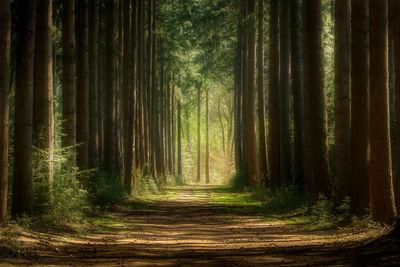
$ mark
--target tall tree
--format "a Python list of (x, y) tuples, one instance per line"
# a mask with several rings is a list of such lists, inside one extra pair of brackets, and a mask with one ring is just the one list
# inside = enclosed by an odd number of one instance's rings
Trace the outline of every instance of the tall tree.
[(182, 127), (181, 108), (181, 103), (179, 99), (178, 101), (177, 113), (178, 127), (178, 131), (177, 136), (178, 140), (177, 149), (178, 149), (177, 154), (177, 171), (178, 176), (182, 179)]
[(336, 155), (335, 160), (335, 201), (339, 206), (346, 196), (350, 196), (350, 110), (350, 2), (346, 0), (335, 0), (335, 11), (335, 151)]
[(99, 8), (100, 4), (99, 0), (89, 0), (89, 29), (90, 27), (89, 34), (89, 145), (88, 149), (89, 153), (89, 167), (94, 168), (98, 166), (99, 162), (99, 149), (98, 126), (98, 87), (99, 83), (98, 78), (99, 53), (98, 55), (99, 39)]
[(280, 172), (281, 174), (280, 179), (282, 184), (288, 184), (291, 180), (291, 141), (290, 118), (290, 88), (289, 84), (290, 78), (290, 20), (290, 0), (280, 0), (280, 15), (279, 19), (280, 33), (279, 32), (280, 40), (280, 90), (279, 94), (280, 100), (280, 121), (279, 125), (280, 129)]
[(130, 2), (126, 2), (124, 7), (123, 20), (123, 63), (122, 76), (123, 106), (123, 123), (124, 135), (123, 133), (124, 140), (123, 144), (124, 150), (124, 183), (127, 188), (129, 193), (132, 192), (134, 171), (133, 166), (133, 122), (132, 118), (133, 114), (132, 105), (132, 95), (133, 93), (131, 81), (131, 63), (132, 65), (130, 53), (132, 53), (131, 44), (131, 18), (132, 20), (131, 11), (131, 6)]
[(247, 111), (246, 122), (247, 136), (246, 134), (247, 142), (247, 150), (248, 170), (247, 174), (249, 186), (256, 186), (258, 176), (257, 163), (257, 156), (255, 114), (255, 55), (256, 45), (255, 38), (256, 40), (255, 19), (255, 0), (248, 0), (248, 11), (249, 15), (248, 22), (248, 70), (247, 76), (248, 80), (247, 85)]
[(0, 21), (0, 58), (3, 58), (0, 62), (0, 223), (5, 225), (7, 218), (7, 203), (8, 181), (8, 153), (9, 111), (9, 65), (10, 61), (11, 29), (11, 19), (10, 4), (8, 0), (0, 0), (0, 17), (2, 18)]
[(75, 78), (76, 72), (75, 49), (75, 0), (63, 0), (62, 23), (62, 48), (63, 52), (62, 59), (63, 70), (62, 75), (62, 84), (63, 88), (62, 97), (63, 100), (62, 105), (62, 118), (63, 120), (62, 125), (63, 129), (62, 142), (62, 148), (71, 148), (71, 152), (69, 156), (69, 165), (75, 166), (76, 162), (75, 146), (76, 142), (76, 85)]
[(197, 87), (198, 94), (197, 97), (197, 180), (195, 181), (200, 182), (201, 178), (201, 89), (199, 85)]
[(309, 98), (307, 104), (307, 120), (309, 120), (309, 132), (305, 132), (309, 135), (309, 140), (311, 140), (310, 155), (310, 162), (312, 162), (310, 172), (307, 177), (310, 181), (307, 193), (308, 198), (313, 201), (317, 200), (320, 194), (328, 195), (329, 177), (328, 151), (327, 132), (327, 122), (326, 103), (323, 55), (323, 42), (322, 3), (318, 0), (305, 0), (305, 28), (306, 36), (305, 41), (308, 70), (305, 77), (308, 87), (304, 89), (308, 91)]
[(392, 182), (392, 170), (389, 123), (389, 113), (388, 62), (388, 1), (370, 0), (370, 100), (370, 132), (371, 136), (370, 140), (371, 148), (370, 174), (371, 184), (371, 206), (373, 219), (377, 221), (390, 224), (393, 223), (396, 216), (396, 210)]
[(77, 28), (76, 37), (77, 45), (76, 49), (77, 61), (77, 66), (76, 103), (76, 117), (77, 121), (76, 126), (76, 141), (78, 145), (77, 152), (77, 165), (80, 170), (84, 170), (88, 168), (88, 161), (89, 123), (89, 42), (88, 35), (89, 37), (88, 20), (88, 0), (77, 1), (76, 12), (76, 30)]
[(270, 175), (269, 173), (271, 187), (275, 188), (279, 185), (280, 177), (280, 144), (279, 117), (280, 110), (279, 107), (279, 27), (279, 2), (275, 0), (270, 0), (270, 42), (269, 65), (268, 111), (268, 123), (269, 139), (268, 143), (269, 153), (268, 157), (269, 161)]
[(207, 184), (210, 183), (210, 153), (209, 126), (209, 90), (206, 90), (206, 160), (205, 164), (206, 168), (206, 182)]
[[(394, 41), (395, 68), (395, 77), (399, 77), (400, 77), (400, 16), (398, 16), (400, 9), (400, 0), (392, 0), (393, 5), (392, 9), (393, 21), (394, 33), (393, 31)], [(396, 198), (397, 208), (398, 214), (400, 211), (400, 169), (400, 131), (398, 126), (397, 128), (397, 135), (396, 139), (397, 153), (396, 161), (397, 159), (397, 178), (396, 176), (397, 183)], [(396, 112), (397, 124), (399, 127), (400, 117), (400, 101), (400, 79), (398, 78), (398, 82), (395, 83), (396, 101), (397, 105), (396, 106)]]
[(293, 165), (294, 183), (297, 185), (304, 186), (304, 108), (303, 85), (303, 70), (301, 36), (301, 18), (300, 1), (291, 1), (290, 9), (291, 17), (291, 25), (290, 29), (291, 33), (290, 37), (291, 41), (291, 63), (292, 85), (293, 106), (294, 136), (294, 158)]
[(267, 185), (268, 183), (268, 171), (267, 152), (267, 148), (265, 126), (265, 108), (264, 85), (264, 0), (258, 0), (258, 42), (257, 47), (258, 51), (257, 60), (257, 67), (258, 73), (257, 77), (258, 97), (258, 127), (259, 149), (259, 174), (262, 181)]
[(35, 29), (36, 19), (36, 0), (18, 0), (17, 5), (19, 18), (17, 28), (17, 51), (15, 97), (15, 105), (14, 162), (13, 192), (12, 197), (12, 214), (14, 218), (24, 214), (31, 214), (32, 210), (32, 126), (33, 120), (32, 116), (33, 108), (33, 92), (34, 70)]
[(351, 94), (351, 176), (350, 180), (351, 186), (350, 202), (352, 213), (359, 216), (366, 214), (370, 203), (370, 190), (369, 167), (370, 158), (369, 149), (369, 9), (368, 0), (353, 0), (351, 3)]
[(43, 179), (39, 185), (44, 187), (37, 193), (41, 194), (40, 200), (49, 201), (50, 193), (50, 189), (53, 178), (52, 162), (54, 145), (53, 144), (54, 128), (53, 105), (53, 89), (52, 44), (52, 0), (37, 0), (37, 7), (36, 37), (35, 54), (34, 92), (33, 119), (33, 134), (35, 145), (40, 149), (46, 152), (43, 157), (37, 158), (40, 175), (38, 175), (38, 179)]
[(106, 19), (105, 28), (105, 61), (105, 84), (104, 91), (105, 96), (104, 109), (104, 169), (112, 175), (115, 171), (115, 152), (114, 137), (115, 119), (114, 115), (115, 113), (114, 107), (115, 99), (115, 66), (116, 62), (115, 57), (115, 48), (116, 44), (115, 37), (116, 21), (115, 16), (115, 0), (106, 1), (105, 12)]

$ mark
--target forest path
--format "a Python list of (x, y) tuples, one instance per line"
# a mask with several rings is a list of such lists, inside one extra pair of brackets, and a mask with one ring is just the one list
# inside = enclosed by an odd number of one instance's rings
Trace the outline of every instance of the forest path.
[(247, 212), (236, 212), (239, 205), (240, 210), (245, 210), (252, 204), (234, 203), (233, 194), (220, 187), (201, 185), (186, 186), (171, 188), (166, 191), (166, 197), (161, 201), (149, 203), (132, 203), (118, 207), (105, 218), (92, 221), (94, 230), (89, 233), (65, 237), (57, 235), (30, 233), (20, 239), (21, 246), (25, 246), (25, 252), (18, 257), (4, 258), (1, 262), (9, 264), (49, 265), (100, 266), (270, 266), (315, 266), (338, 265), (342, 266), (353, 265), (379, 265), (400, 263), (399, 246), (366, 248), (358, 247), (368, 239), (363, 232), (346, 230), (336, 231), (317, 231), (291, 224), (287, 221), (257, 214), (252, 208)]

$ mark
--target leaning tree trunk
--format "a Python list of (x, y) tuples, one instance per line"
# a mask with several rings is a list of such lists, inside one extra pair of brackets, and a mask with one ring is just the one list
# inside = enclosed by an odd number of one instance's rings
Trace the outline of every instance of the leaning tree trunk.
[(388, 101), (389, 97), (388, 78), (388, 8), (387, 1), (375, 0), (370, 0), (370, 100), (370, 132), (371, 136), (370, 140), (371, 150), (370, 173), (371, 185), (371, 207), (373, 219), (379, 222), (390, 224), (394, 222), (396, 216), (396, 212), (392, 182), (392, 169), (390, 141), (389, 118), (389, 105)]
[(291, 168), (291, 140), (290, 117), (290, 87), (289, 83), (290, 79), (290, 70), (289, 72), (290, 64), (290, 0), (280, 0), (280, 16), (279, 20), (280, 24), (280, 73), (280, 90), (279, 94), (280, 112), (280, 121), (279, 125), (280, 131), (280, 185), (286, 185), (292, 181)]
[(335, 4), (335, 87), (335, 169), (334, 191), (336, 204), (340, 205), (346, 196), (350, 196), (350, 109), (350, 2), (347, 0), (336, 0)]
[(352, 66), (351, 71), (351, 174), (350, 181), (351, 185), (350, 203), (352, 213), (358, 216), (361, 216), (366, 214), (370, 205), (370, 189), (369, 166), (370, 159), (369, 148), (369, 16), (368, 18), (369, 10), (368, 0), (353, 0), (351, 3), (351, 61)]
[(309, 80), (307, 82), (309, 93), (308, 106), (309, 131), (308, 133), (311, 147), (309, 148), (310, 152), (311, 171), (309, 175), (310, 185), (307, 192), (308, 198), (312, 201), (316, 201), (321, 194), (328, 195), (329, 179), (328, 145), (327, 134), (327, 122), (326, 103), (323, 54), (323, 42), (322, 3), (318, 0), (305, 0), (305, 11), (306, 9), (305, 23), (307, 54), (308, 75), (304, 78)]
[(88, 146), (89, 158), (89, 168), (96, 168), (99, 164), (99, 147), (98, 124), (98, 87), (99, 83), (98, 79), (99, 63), (98, 51), (99, 45), (99, 8), (100, 4), (98, 0), (89, 0), (89, 25), (90, 29), (89, 34), (89, 142)]
[(248, 180), (248, 185), (254, 187), (257, 183), (258, 174), (257, 165), (257, 155), (255, 115), (255, 53), (256, 45), (255, 39), (256, 35), (254, 14), (255, 12), (255, 0), (249, 0), (248, 7), (249, 16), (248, 49), (248, 72), (247, 95), (247, 113), (246, 122), (247, 136), (246, 134), (247, 142), (247, 150), (248, 170), (247, 174)]
[[(264, 85), (264, 0), (258, 0), (258, 44), (257, 67), (258, 73), (257, 77), (258, 95), (258, 127), (259, 149), (259, 172), (261, 180), (265, 185), (268, 185), (268, 171), (267, 152), (267, 148), (265, 126), (265, 108)], [(229, 145), (229, 139), (228, 141), (228, 147)]]
[(279, 14), (279, 8), (278, 1), (274, 0), (270, 0), (270, 34), (269, 73), (268, 120), (269, 142), (268, 140), (269, 155), (268, 155), (270, 171), (269, 175), (270, 179), (270, 186), (274, 189), (278, 187), (280, 182), (280, 144), (279, 117), (280, 108), (279, 110), (279, 32), (278, 28)]
[(0, 224), (6, 224), (7, 220), (7, 203), (8, 181), (8, 137), (9, 125), (8, 127), (9, 119), (9, 66), (10, 62), (11, 26), (11, 17), (9, 0), (0, 0), (0, 17), (2, 18), (0, 21), (0, 58), (3, 58), (0, 62)]
[(88, 168), (88, 161), (89, 123), (89, 54), (88, 47), (89, 49), (88, 37), (89, 33), (88, 28), (88, 0), (77, 1), (77, 17), (76, 15), (77, 23), (76, 27), (77, 31), (77, 65), (76, 104), (77, 110), (76, 117), (77, 121), (76, 128), (76, 141), (78, 145), (77, 152), (77, 165), (80, 170), (84, 170)]
[(62, 95), (62, 127), (63, 131), (62, 140), (62, 148), (68, 148), (68, 152), (66, 154), (68, 157), (68, 166), (75, 166), (76, 162), (75, 146), (76, 144), (76, 86), (75, 77), (76, 73), (75, 48), (75, 0), (63, 0), (62, 23), (62, 49), (63, 53), (62, 58), (62, 64), (63, 68), (62, 77), (62, 84), (63, 88)]
[(33, 96), (34, 64), (35, 33), (36, 15), (36, 0), (18, 0), (18, 17), (19, 19), (17, 27), (17, 49), (15, 97), (14, 160), (13, 195), (12, 196), (12, 216), (15, 218), (23, 214), (32, 214), (32, 127), (33, 119), (32, 115), (33, 109)]
[(47, 204), (50, 200), (50, 194), (53, 177), (53, 164), (52, 164), (54, 145), (54, 128), (53, 105), (53, 90), (52, 47), (52, 0), (38, 0), (37, 5), (36, 43), (35, 50), (34, 94), (33, 117), (33, 140), (36, 146), (41, 150), (39, 155), (35, 159), (35, 167), (36, 165), (35, 175), (40, 182), (39, 184), (40, 188), (37, 192), (39, 195), (40, 205)]

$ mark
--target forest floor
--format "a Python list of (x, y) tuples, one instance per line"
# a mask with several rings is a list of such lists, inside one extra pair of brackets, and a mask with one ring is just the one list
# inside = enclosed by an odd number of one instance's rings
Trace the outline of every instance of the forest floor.
[(287, 214), (279, 215), (268, 215), (261, 213), (257, 202), (243, 200), (243, 194), (233, 193), (223, 187), (198, 185), (167, 188), (162, 198), (143, 201), (133, 200), (115, 208), (104, 216), (90, 219), (91, 228), (83, 233), (69, 234), (56, 233), (52, 234), (32, 231), (20, 230), (8, 239), (8, 243), (15, 246), (0, 246), (0, 266), (24, 265), (49, 266), (69, 265), (80, 266), (237, 266), (323, 266), (329, 265), (344, 266), (395, 266), (400, 264), (400, 244), (399, 240), (375, 241), (382, 233), (382, 228), (371, 229), (352, 224), (345, 227), (325, 230), (312, 227), (305, 217)]

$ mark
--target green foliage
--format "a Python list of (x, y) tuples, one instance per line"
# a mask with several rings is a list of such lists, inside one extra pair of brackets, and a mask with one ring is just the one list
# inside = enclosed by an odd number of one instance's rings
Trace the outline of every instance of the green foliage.
[(232, 188), (237, 189), (244, 189), (247, 185), (247, 178), (245, 174), (241, 171), (237, 171), (231, 178), (230, 183), (229, 183)]
[(310, 216), (312, 224), (318, 227), (333, 228), (345, 223), (349, 223), (351, 218), (350, 211), (350, 199), (347, 197), (342, 203), (342, 204), (336, 207), (333, 201), (322, 195), (321, 195), (318, 200), (314, 205), (310, 207)]
[(122, 203), (124, 199), (128, 196), (125, 188), (121, 181), (121, 178), (118, 176), (114, 176), (110, 175), (106, 172), (98, 171), (94, 177), (91, 180), (89, 188), (90, 188), (90, 196), (92, 204), (98, 208), (107, 209), (108, 207)]

